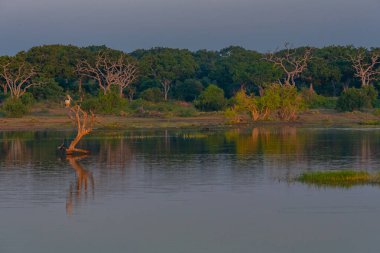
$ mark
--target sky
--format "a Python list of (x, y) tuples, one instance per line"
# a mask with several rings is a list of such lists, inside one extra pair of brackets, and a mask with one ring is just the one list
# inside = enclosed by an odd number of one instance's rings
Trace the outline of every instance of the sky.
[(380, 47), (380, 0), (375, 0), (0, 0), (0, 55), (7, 54), (11, 55), (34, 46), (49, 44), (71, 44), (79, 46), (104, 45), (127, 52), (142, 48), (146, 49), (157, 46), (177, 48), (218, 50), (231, 45), (237, 45), (262, 52), (274, 50), (288, 42), (295, 46), (303, 46), (350, 45), (370, 47)]

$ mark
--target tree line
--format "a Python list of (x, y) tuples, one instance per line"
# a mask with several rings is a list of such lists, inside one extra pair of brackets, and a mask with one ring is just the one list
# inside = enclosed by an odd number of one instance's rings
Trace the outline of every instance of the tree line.
[(380, 48), (365, 48), (350, 46), (328, 46), (323, 48), (303, 47), (293, 48), (286, 44), (283, 48), (272, 52), (262, 53), (237, 46), (232, 46), (216, 51), (208, 50), (190, 51), (186, 49), (160, 48), (142, 49), (127, 53), (101, 46), (78, 47), (70, 45), (51, 45), (34, 47), (27, 51), (22, 51), (13, 56), (0, 56), (0, 85), (3, 95), (19, 98), (30, 91), (36, 99), (47, 99), (62, 96), (66, 93), (86, 95), (106, 94), (113, 89), (117, 89), (119, 96), (130, 99), (141, 98), (160, 101), (178, 100), (191, 102), (198, 98), (202, 91), (211, 84), (221, 88), (227, 98), (233, 97), (241, 88), (257, 95), (261, 95), (266, 88), (274, 83), (296, 87), (299, 91), (303, 86), (312, 89), (318, 94), (325, 96), (338, 96), (345, 90), (351, 87), (361, 87), (372, 86), (377, 89), (379, 85), (380, 63)]

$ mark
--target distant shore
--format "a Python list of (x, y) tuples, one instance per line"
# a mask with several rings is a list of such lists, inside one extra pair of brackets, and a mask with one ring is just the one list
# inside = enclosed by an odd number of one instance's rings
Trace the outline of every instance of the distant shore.
[[(340, 113), (333, 110), (311, 110), (300, 114), (298, 120), (289, 122), (277, 121), (262, 121), (243, 124), (230, 124), (228, 119), (224, 117), (223, 113), (218, 113), (202, 114), (198, 116), (190, 117), (175, 117), (163, 118), (153, 117), (145, 118), (139, 117), (119, 116), (97, 115), (95, 125), (96, 129), (109, 130), (136, 129), (149, 129), (178, 128), (221, 127), (248, 126), (262, 126), (283, 125), (306, 126), (331, 127), (357, 127), (380, 126), (380, 117), (370, 113), (360, 112), (352, 112)], [(39, 130), (63, 130), (74, 129), (72, 123), (65, 115), (52, 113), (44, 115), (30, 115), (20, 118), (0, 118), (0, 131), (16, 131)]]

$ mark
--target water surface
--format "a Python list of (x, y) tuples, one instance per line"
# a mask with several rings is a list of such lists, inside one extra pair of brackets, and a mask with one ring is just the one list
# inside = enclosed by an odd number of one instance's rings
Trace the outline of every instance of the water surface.
[(81, 147), (91, 150), (91, 155), (85, 157), (65, 158), (56, 153), (56, 149), (65, 139), (69, 140), (75, 134), (70, 132), (0, 132), (0, 252), (166, 252), (345, 252), (378, 252), (380, 247), (378, 243), (380, 222), (380, 187), (362, 186), (350, 188), (320, 188), (287, 181), (305, 171), (341, 169), (380, 171), (380, 129), (327, 129), (282, 127), (220, 130), (158, 130), (154, 131), (96, 132), (82, 140)]

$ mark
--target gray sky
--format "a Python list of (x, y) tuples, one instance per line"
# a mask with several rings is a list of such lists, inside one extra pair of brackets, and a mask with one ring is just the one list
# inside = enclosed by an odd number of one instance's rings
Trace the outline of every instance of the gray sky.
[(296, 46), (304, 45), (319, 46), (334, 44), (365, 46), (380, 46), (380, 0), (375, 0), (0, 0), (0, 54), (13, 54), (21, 50), (26, 50), (33, 46), (45, 44), (72, 44), (80, 46), (105, 44), (110, 47), (128, 52), (140, 48), (160, 46), (192, 49), (219, 49), (231, 45), (237, 45), (265, 52), (277, 48), (287, 41)]

